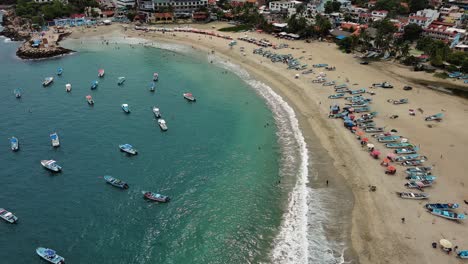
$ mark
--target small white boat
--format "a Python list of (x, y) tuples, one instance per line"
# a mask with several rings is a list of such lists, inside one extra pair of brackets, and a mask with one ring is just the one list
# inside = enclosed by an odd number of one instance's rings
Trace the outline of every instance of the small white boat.
[(51, 84), (54, 80), (54, 78), (52, 77), (48, 77), (43, 81), (42, 85), (45, 87)]
[(87, 95), (86, 98), (87, 101), (89, 105), (94, 105), (94, 100), (93, 100), (91, 95)]
[(102, 78), (103, 76), (104, 78), (105, 70), (103, 69), (99, 69), (98, 72), (98, 77)]
[(153, 81), (158, 81), (159, 76), (158, 73), (154, 73), (153, 76)]
[(57, 132), (55, 132), (51, 134), (50, 133), (50, 137), (52, 144), (53, 147), (59, 147), (60, 145), (59, 137), (58, 136)]
[(65, 259), (62, 257), (58, 255), (57, 255), (55, 251), (51, 249), (39, 247), (39, 248), (36, 249), (36, 253), (43, 259), (49, 262), (50, 263), (57, 264), (61, 264), (65, 263)]
[(158, 123), (162, 131), (164, 131), (168, 130), (167, 124), (166, 124), (165, 120), (161, 119), (158, 119)]
[(124, 77), (119, 77), (118, 80), (118, 85), (121, 85), (125, 82), (126, 78)]
[(62, 167), (57, 164), (55, 160), (41, 160), (41, 165), (45, 168), (54, 172), (60, 172), (62, 168)]
[(121, 106), (122, 110), (126, 113), (130, 113), (129, 105), (127, 104), (122, 104)]
[(196, 100), (194, 96), (193, 97), (192, 93), (184, 93), (183, 96), (185, 99), (191, 102), (195, 102)]
[(11, 139), (10, 137), (10, 141), (11, 149), (12, 151), (16, 151), (19, 150), (19, 141), (16, 137), (12, 137)]
[(152, 111), (156, 118), (160, 118), (161, 117), (160, 110), (160, 109), (155, 106), (153, 106)]
[(67, 84), (65, 85), (66, 91), (67, 92), (71, 92), (72, 87), (71, 84)]
[(0, 208), (0, 218), (1, 218), (10, 223), (16, 223), (18, 220), (18, 218), (12, 213), (3, 208)]
[(128, 144), (123, 144), (119, 145), (119, 147), (122, 152), (125, 152), (129, 154), (134, 155), (138, 154), (138, 152), (132, 145)]
[(425, 193), (421, 193), (403, 192), (397, 192), (397, 195), (404, 199), (413, 199), (417, 200), (428, 199), (429, 197), (429, 195)]

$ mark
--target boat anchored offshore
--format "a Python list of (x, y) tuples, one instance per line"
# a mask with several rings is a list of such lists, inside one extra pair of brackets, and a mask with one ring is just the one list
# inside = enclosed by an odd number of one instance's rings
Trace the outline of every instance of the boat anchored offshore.
[(60, 145), (59, 137), (58, 136), (57, 132), (55, 132), (51, 134), (50, 135), (51, 142), (53, 147), (59, 147)]
[(116, 187), (123, 189), (128, 189), (129, 187), (127, 183), (120, 180), (112, 177), (112, 176), (107, 175), (105, 176), (104, 177), (105, 181), (110, 184)]
[(72, 87), (71, 84), (67, 84), (65, 85), (66, 91), (67, 92), (71, 92)]
[(41, 160), (41, 165), (45, 168), (54, 172), (60, 172), (62, 169), (62, 167), (57, 164), (55, 160)]
[(54, 80), (54, 78), (52, 77), (47, 77), (47, 79), (46, 77), (42, 83), (43, 86), (45, 87), (51, 84)]
[(16, 223), (18, 220), (18, 218), (12, 213), (3, 208), (0, 208), (0, 218), (1, 218), (10, 223)]
[(102, 78), (103, 76), (104, 78), (105, 70), (103, 69), (99, 69), (98, 72), (98, 77)]
[(98, 85), (98, 81), (96, 80), (92, 82), (91, 86), (91, 90), (97, 89)]
[(134, 155), (138, 154), (137, 150), (135, 148), (134, 149), (132, 145), (128, 144), (122, 144), (120, 145), (119, 146), (120, 150), (129, 154)]
[(55, 251), (51, 249), (39, 247), (39, 248), (36, 249), (36, 253), (43, 259), (49, 262), (50, 263), (57, 264), (61, 264), (65, 263), (65, 259), (62, 257), (58, 255), (57, 255)]
[(94, 100), (93, 100), (91, 95), (87, 95), (86, 98), (87, 101), (89, 105), (94, 105)]
[(122, 85), (125, 81), (126, 80), (125, 77), (119, 77), (118, 80), (118, 85)]
[(156, 118), (160, 118), (161, 116), (160, 109), (158, 107), (154, 106), (152, 107), (152, 111), (154, 115)]
[(17, 138), (15, 137), (11, 137), (10, 140), (11, 150), (14, 151), (20, 150), (19, 149), (19, 142)]
[(58, 68), (57, 71), (57, 75), (60, 76), (61, 76), (63, 72), (63, 68)]
[(165, 203), (170, 201), (170, 197), (163, 195), (151, 192), (143, 191), (141, 192), (144, 194), (144, 198), (154, 201), (161, 202)]
[(122, 104), (121, 106), (122, 110), (126, 113), (130, 113), (130, 110), (128, 104)]
[(158, 73), (154, 73), (153, 76), (153, 81), (158, 81), (159, 77)]
[(14, 90), (15, 97), (19, 99), (20, 97), (21, 99), (21, 89), (18, 88)]
[(183, 96), (185, 99), (191, 102), (195, 102), (196, 100), (194, 96), (193, 97), (192, 93), (184, 93)]
[(151, 82), (149, 88), (150, 86), (150, 91), (153, 92), (155, 91), (155, 83), (153, 82)]
[(168, 129), (167, 125), (164, 119), (158, 119), (158, 123), (162, 131), (167, 131)]

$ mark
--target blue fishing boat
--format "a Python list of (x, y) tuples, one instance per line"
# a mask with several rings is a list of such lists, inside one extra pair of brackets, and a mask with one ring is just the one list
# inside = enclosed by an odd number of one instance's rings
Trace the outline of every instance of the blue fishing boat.
[(425, 156), (421, 156), (420, 154), (416, 153), (415, 154), (411, 154), (403, 156), (396, 157), (394, 160), (398, 162), (408, 161), (421, 160), (427, 160), (427, 157)]
[(54, 80), (54, 78), (52, 77), (47, 77), (47, 79), (46, 77), (42, 83), (43, 86), (45, 87), (50, 85)]
[(384, 127), (366, 127), (364, 131), (367, 133), (379, 133), (384, 131)]
[(394, 150), (394, 153), (397, 154), (413, 154), (418, 153), (416, 152), (420, 149), (417, 147), (410, 147), (406, 148), (399, 148)]
[(468, 250), (463, 250), (456, 252), (458, 257), (462, 259), (468, 259)]
[(97, 89), (98, 85), (98, 81), (96, 80), (92, 82), (91, 86), (91, 90)]
[(334, 94), (327, 97), (330, 99), (336, 99), (343, 98), (345, 94), (343, 93), (337, 93), (339, 94)]
[(370, 111), (370, 107), (364, 106), (366, 107), (362, 107), (356, 108), (354, 110), (355, 113), (359, 113), (368, 112)]
[(401, 163), (401, 165), (406, 166), (419, 166), (423, 164), (426, 160), (427, 159), (421, 159), (419, 160), (406, 160)]
[(450, 211), (446, 210), (436, 209), (431, 208), (429, 209), (428, 209), (431, 214), (439, 216), (447, 219), (454, 220), (463, 220), (465, 219), (465, 215), (464, 214), (460, 214)]
[(10, 140), (11, 150), (14, 151), (20, 150), (19, 149), (19, 142), (17, 138), (15, 137), (11, 137)]
[(102, 178), (104, 178), (106, 182), (116, 187), (123, 189), (128, 189), (129, 187), (127, 183), (113, 177), (108, 175), (107, 175)]
[(381, 143), (389, 142), (393, 142), (397, 141), (402, 137), (398, 136), (394, 135), (395, 136), (382, 136), (377, 138), (378, 142), (383, 142)]
[(406, 99), (402, 99), (394, 100), (391, 102), (395, 105), (403, 104), (407, 104), (409, 101), (409, 100), (405, 98)]
[(433, 167), (426, 166), (423, 166), (419, 167), (415, 167), (406, 169), (406, 173), (409, 174), (429, 174), (431, 172), (432, 168)]
[(151, 82), (149, 86), (150, 87), (150, 91), (153, 92), (155, 91), (155, 82)]
[(134, 149), (132, 145), (128, 144), (123, 144), (119, 145), (119, 147), (122, 152), (125, 152), (132, 155), (137, 155), (138, 153), (138, 152), (135, 148)]
[(330, 82), (326, 82), (321, 85), (323, 86), (334, 86), (335, 85), (335, 81), (328, 81)]
[(59, 147), (60, 145), (59, 137), (58, 136), (57, 132), (55, 132), (51, 134), (50, 135), (51, 142), (53, 147)]
[(121, 106), (122, 110), (126, 113), (130, 113), (129, 105), (127, 104), (122, 104)]
[(366, 89), (362, 88), (361, 89), (353, 90), (350, 91), (351, 94), (362, 94), (366, 92)]
[(455, 209), (459, 208), (459, 204), (455, 203), (436, 203), (432, 204), (426, 204), (425, 207), (427, 209), (440, 209), (442, 210)]
[(414, 175), (410, 175), (405, 178), (411, 181), (435, 181), (437, 177), (436, 176), (428, 175), (422, 176)]
[(349, 86), (346, 84), (339, 84), (341, 85), (336, 85), (335, 84), (334, 89), (339, 89), (346, 88)]
[(21, 89), (18, 88), (14, 90), (15, 97), (19, 99), (20, 97), (21, 99)]
[(443, 119), (444, 115), (443, 113), (437, 113), (439, 114), (432, 115), (425, 118), (425, 121), (441, 121)]
[(63, 72), (63, 68), (58, 68), (57, 71), (57, 75), (60, 76), (61, 76)]
[(170, 197), (164, 195), (151, 192), (146, 191), (142, 191), (144, 198), (148, 199), (152, 201), (163, 202), (165, 203), (170, 201)]
[(388, 148), (402, 148), (412, 146), (412, 144), (405, 142), (407, 143), (388, 143), (384, 145)]
[(57, 264), (61, 264), (65, 263), (65, 259), (62, 257), (58, 255), (57, 255), (55, 251), (51, 249), (40, 247), (36, 249), (36, 253), (43, 259), (49, 262), (50, 263)]
[(314, 64), (313, 67), (315, 68), (319, 68), (326, 67), (329, 65), (327, 64)]
[(126, 80), (125, 77), (119, 77), (118, 80), (118, 85), (122, 85), (125, 81)]
[(55, 160), (41, 160), (41, 165), (45, 168), (54, 172), (60, 172), (62, 169), (62, 167), (57, 164)]

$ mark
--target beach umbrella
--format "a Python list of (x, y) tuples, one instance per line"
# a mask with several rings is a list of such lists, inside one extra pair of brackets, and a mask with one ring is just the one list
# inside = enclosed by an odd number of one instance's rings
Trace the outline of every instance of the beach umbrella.
[(401, 141), (401, 143), (407, 143), (408, 141), (408, 139), (404, 138), (402, 138)]
[(391, 165), (387, 167), (387, 170), (390, 171), (396, 171), (396, 168), (393, 166)]
[(395, 159), (397, 155), (393, 153), (388, 153), (387, 156), (388, 159), (393, 160)]
[(361, 136), (365, 134), (365, 132), (361, 130), (360, 130), (356, 132), (356, 135)]
[(380, 152), (381, 151), (375, 150), (371, 152), (371, 155), (376, 156), (380, 155), (382, 153)]
[(370, 140), (367, 138), (362, 138), (362, 141), (367, 142)]
[(350, 129), (355, 130), (357, 130), (357, 128), (358, 127), (354, 126)]
[(370, 148), (374, 148), (374, 144), (369, 144), (371, 143), (367, 144), (367, 147)]
[(447, 248), (452, 248), (452, 243), (446, 239), (441, 239), (439, 242), (442, 247)]
[(391, 161), (387, 158), (384, 158), (383, 161), (383, 163), (388, 163)]

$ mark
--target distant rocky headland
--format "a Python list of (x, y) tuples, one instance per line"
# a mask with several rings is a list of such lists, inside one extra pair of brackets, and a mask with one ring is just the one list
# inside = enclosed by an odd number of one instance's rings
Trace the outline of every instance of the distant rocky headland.
[[(68, 35), (69, 35), (69, 32), (60, 33), (48, 32), (46, 35), (42, 36), (38, 33), (32, 31), (29, 21), (15, 16), (13, 11), (9, 11), (3, 15), (3, 21), (1, 21), (4, 28), (0, 34), (14, 41), (25, 41), (18, 49), (16, 53), (17, 56), (22, 59), (40, 59), (54, 57), (71, 53), (74, 51), (59, 46), (59, 41)], [(39, 39), (40, 43), (37, 45), (33, 45), (35, 40)]]

